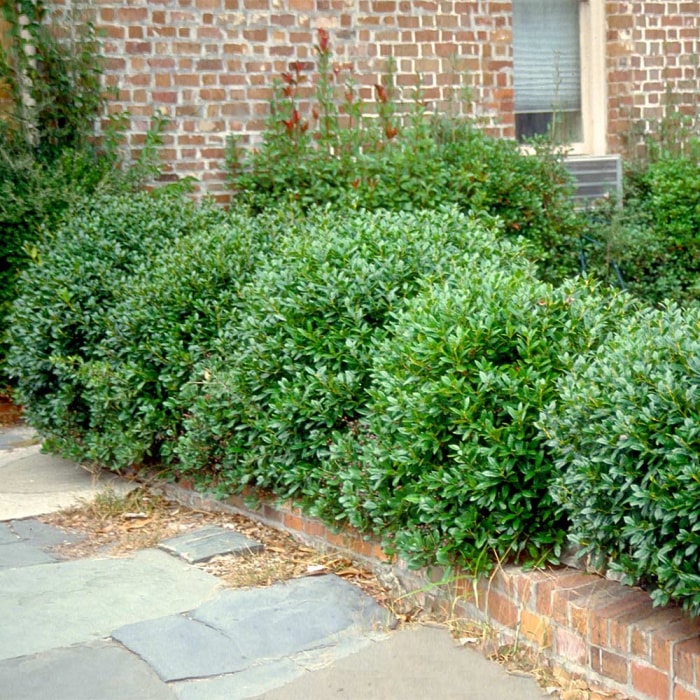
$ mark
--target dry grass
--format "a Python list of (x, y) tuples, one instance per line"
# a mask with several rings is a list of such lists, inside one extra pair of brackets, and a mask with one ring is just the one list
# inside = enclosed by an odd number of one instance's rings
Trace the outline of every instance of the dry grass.
[(124, 496), (108, 489), (90, 501), (82, 501), (77, 506), (42, 517), (42, 521), (83, 537), (79, 542), (63, 545), (54, 551), (65, 560), (97, 556), (125, 556), (136, 550), (155, 547), (164, 540), (206, 526), (216, 525), (234, 530), (265, 545), (265, 551), (241, 556), (221, 556), (196, 566), (218, 577), (228, 586), (237, 588), (267, 586), (276, 582), (304, 576), (333, 573), (360, 587), (383, 605), (390, 607), (390, 595), (371, 572), (336, 554), (322, 552), (299, 543), (290, 535), (236, 514), (211, 513), (180, 505), (145, 487), (138, 487)]

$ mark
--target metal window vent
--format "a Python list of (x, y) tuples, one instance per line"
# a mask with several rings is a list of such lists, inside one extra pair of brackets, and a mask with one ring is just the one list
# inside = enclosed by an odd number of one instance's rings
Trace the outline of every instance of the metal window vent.
[(622, 158), (618, 155), (608, 155), (604, 156), (570, 156), (565, 159), (565, 165), (575, 179), (576, 189), (573, 197), (578, 206), (584, 207), (596, 200), (609, 196), (614, 196), (619, 200), (622, 195)]

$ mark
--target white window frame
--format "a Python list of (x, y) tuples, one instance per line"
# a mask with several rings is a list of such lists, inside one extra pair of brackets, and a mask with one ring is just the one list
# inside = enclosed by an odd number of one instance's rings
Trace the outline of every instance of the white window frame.
[[(583, 141), (564, 144), (571, 155), (605, 155), (607, 151), (607, 105), (605, 0), (579, 0), (579, 30), (581, 73), (581, 112)], [(533, 150), (527, 146), (523, 146), (523, 150), (527, 152)]]
[(583, 140), (581, 143), (571, 144), (572, 153), (583, 155), (604, 155), (607, 151), (607, 90), (606, 67), (606, 33), (605, 4), (604, 0), (580, 0), (580, 39)]

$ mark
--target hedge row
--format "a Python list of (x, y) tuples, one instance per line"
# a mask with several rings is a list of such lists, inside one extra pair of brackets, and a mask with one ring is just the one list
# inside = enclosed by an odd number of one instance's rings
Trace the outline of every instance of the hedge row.
[(648, 584), (657, 604), (676, 599), (695, 614), (700, 614), (700, 315), (698, 308), (684, 312), (673, 306), (663, 310), (647, 310), (623, 319), (617, 333), (590, 358), (580, 358), (558, 384), (558, 400), (550, 405), (543, 416), (541, 426), (555, 457), (555, 465), (559, 474), (552, 488), (553, 497), (565, 507), (571, 522), (571, 533), (584, 552), (609, 562), (611, 568), (624, 574), (626, 582)]
[[(49, 446), (77, 459), (98, 458), (84, 451), (83, 438), (93, 427), (95, 413), (102, 409), (87, 397), (83, 365), (101, 358), (105, 341), (114, 328), (114, 310), (131, 292), (136, 274), (141, 266), (147, 270), (151, 261), (181, 237), (198, 231), (207, 232), (223, 217), (217, 209), (185, 203), (178, 197), (141, 193), (100, 199), (45, 238), (33, 262), (20, 278), (20, 293), (9, 320), (11, 348), (7, 358), (8, 371), (17, 381), (15, 399), (26, 408), (28, 420), (47, 438)], [(178, 284), (174, 276), (169, 283)], [(132, 380), (138, 388), (138, 377)]]
[(223, 482), (237, 485), (250, 482), (288, 496), (316, 501), (318, 488), (318, 470), (336, 431), (358, 418), (367, 401), (371, 369), (379, 342), (384, 338), (393, 315), (429, 281), (462, 274), (473, 258), (503, 266), (525, 266), (522, 247), (499, 241), (494, 224), (487, 219), (472, 220), (454, 210), (413, 214), (365, 213), (312, 214), (301, 229), (281, 242), (274, 256), (268, 257), (245, 290), (245, 314), (225, 327), (217, 343), (218, 358), (209, 358), (201, 367), (198, 381), (191, 385), (192, 409), (178, 453), (184, 466), (208, 473), (213, 463), (220, 469)]
[[(231, 180), (236, 198), (260, 212), (293, 202), (305, 208), (329, 204), (342, 209), (407, 211), (453, 206), (466, 213), (483, 211), (502, 220), (502, 235), (512, 238), (524, 237), (530, 242), (529, 255), (537, 262), (542, 279), (559, 282), (565, 275), (577, 274), (579, 238), (584, 229), (584, 219), (576, 212), (572, 196), (573, 184), (562, 157), (544, 148), (535, 155), (524, 155), (516, 142), (491, 136), (467, 121), (445, 120), (426, 123), (422, 119), (416, 126), (405, 125), (396, 138), (367, 149), (353, 150), (351, 155), (343, 154), (343, 137), (352, 139), (352, 128), (337, 134), (339, 142), (331, 153), (319, 147), (312, 134), (290, 135), (274, 122), (261, 147), (250, 153), (244, 163), (235, 167)], [(374, 125), (371, 120), (362, 130), (362, 138), (371, 141)]]
[(344, 514), (355, 526), (390, 536), (399, 552), (417, 565), (436, 560), (445, 566), (456, 559), (473, 565), (493, 555), (505, 559), (522, 556), (529, 561), (557, 559), (566, 536), (567, 518), (548, 492), (555, 475), (553, 457), (536, 425), (541, 410), (556, 397), (556, 379), (564, 374), (577, 356), (585, 355), (605, 340), (629, 306), (624, 298), (605, 298), (581, 282), (572, 282), (558, 289), (534, 279), (530, 271), (487, 267), (477, 260), (463, 275), (428, 288), (394, 318), (373, 362), (370, 398), (363, 421), (335, 443), (328, 477), (340, 492)]
[(23, 294), (14, 307), (11, 366), (30, 420), (66, 455), (119, 467), (150, 460), (226, 494), (252, 485), (297, 501), (314, 514), (373, 533), (413, 564), (460, 564), (482, 572), (496, 558), (530, 562), (555, 561), (568, 533), (630, 577), (655, 588), (658, 602), (673, 599), (700, 614), (700, 468), (698, 464), (698, 316), (675, 309), (638, 312), (628, 297), (605, 295), (581, 280), (557, 288), (538, 280), (521, 243), (505, 242), (489, 216), (470, 218), (453, 209), (407, 214), (285, 210), (265, 215), (229, 214), (145, 195), (136, 198), (107, 200), (61, 229), (22, 280)]

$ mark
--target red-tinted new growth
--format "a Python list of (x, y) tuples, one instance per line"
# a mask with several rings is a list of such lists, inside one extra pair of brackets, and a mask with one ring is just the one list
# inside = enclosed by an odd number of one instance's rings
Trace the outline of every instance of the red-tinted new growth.
[(291, 118), (287, 120), (282, 120), (282, 122), (285, 126), (288, 133), (292, 133), (295, 127), (299, 124), (300, 120), (300, 116), (298, 110), (294, 109)]
[(385, 103), (388, 101), (388, 97), (386, 89), (383, 85), (375, 84), (375, 93), (377, 101), (381, 103)]
[(329, 37), (328, 33), (326, 29), (320, 28), (318, 31), (318, 40), (319, 42), (318, 47), (320, 53), (327, 53), (329, 49)]

